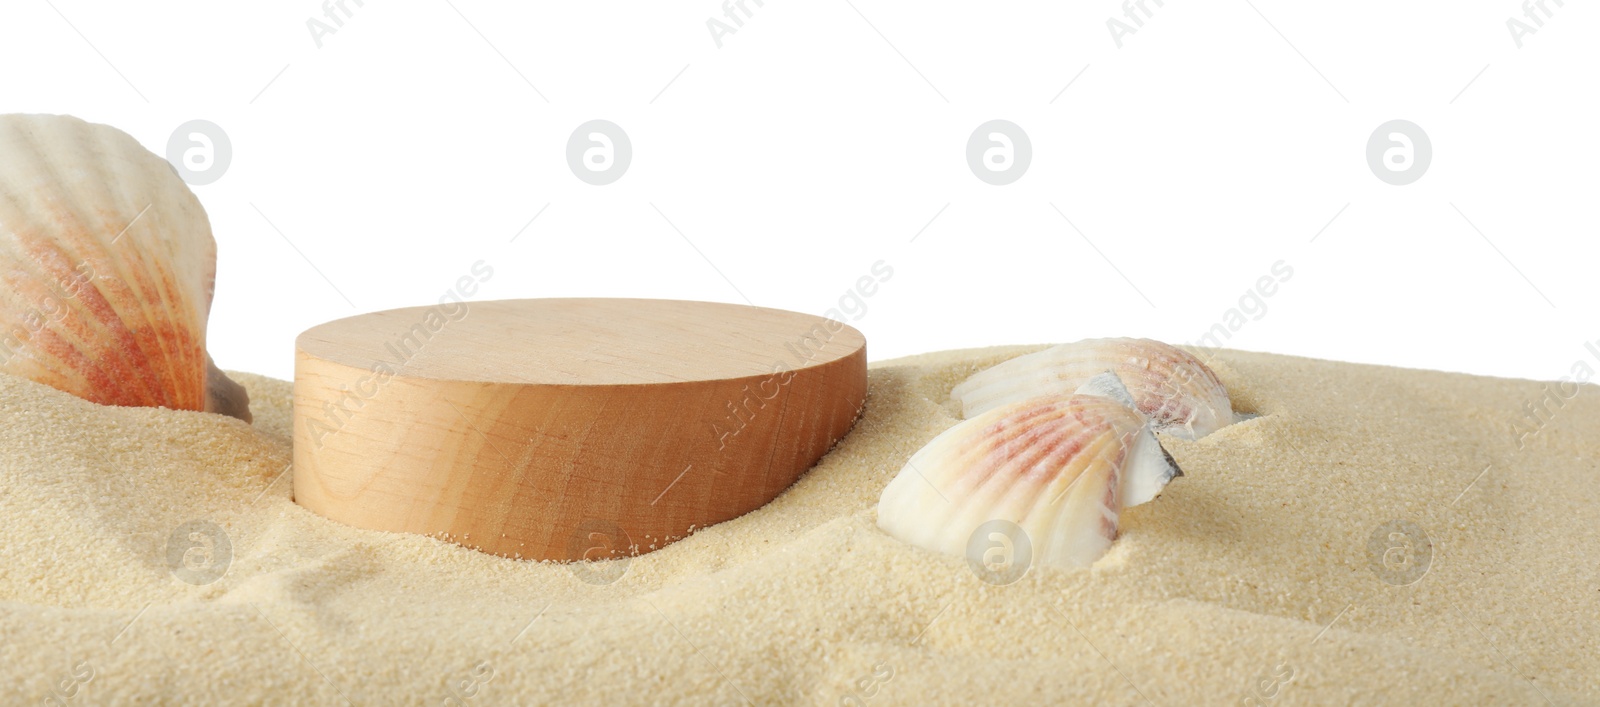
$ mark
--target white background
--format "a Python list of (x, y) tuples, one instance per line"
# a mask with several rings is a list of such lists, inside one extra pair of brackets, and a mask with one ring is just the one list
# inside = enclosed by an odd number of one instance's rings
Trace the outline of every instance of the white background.
[[(1295, 269), (1260, 317), (1240, 327), (1228, 346), (1336, 359), (1544, 379), (1565, 375), (1600, 332), (1595, 319), (1597, 100), (1597, 4), (1569, 0), (1517, 47), (1505, 22), (1524, 11), (1510, 0), (1406, 3), (1166, 0), (1119, 49), (1105, 23), (1124, 12), (1116, 2), (940, 5), (869, 0), (765, 1), (718, 49), (705, 22), (724, 13), (715, 2), (516, 4), (467, 0), (367, 0), (318, 48), (306, 23), (324, 9), (309, 0), (270, 3), (14, 1), (0, 8), (0, 112), (69, 113), (122, 128), (161, 155), (175, 127), (194, 118), (215, 122), (230, 136), (234, 158), (218, 182), (194, 188), (210, 213), (222, 255), (209, 346), (222, 367), (291, 377), (293, 338), (309, 325), (359, 312), (433, 302), (480, 258), (496, 271), (477, 297), (620, 296), (746, 301), (821, 315), (880, 258), (895, 269), (859, 320), (874, 360), (937, 349), (1133, 334), (1190, 343), (1210, 327), (1279, 259)], [(1366, 165), (1366, 141), (1379, 124), (1399, 117), (1425, 128), (1435, 153), (1423, 178), (1405, 187), (1382, 183)], [(1031, 137), (1033, 162), (1018, 182), (996, 187), (976, 179), (964, 156), (968, 135), (988, 119), (1013, 120)], [(581, 122), (613, 120), (632, 138), (633, 163), (607, 187), (579, 182), (565, 160), (567, 138)]]

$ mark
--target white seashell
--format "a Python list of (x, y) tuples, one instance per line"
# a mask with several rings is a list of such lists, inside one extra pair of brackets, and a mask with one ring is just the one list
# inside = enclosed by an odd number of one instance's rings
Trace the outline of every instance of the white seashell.
[(1150, 501), (1181, 471), (1156, 441), (1147, 419), (1114, 398), (1126, 393), (1111, 375), (1080, 394), (1031, 399), (995, 407), (942, 433), (916, 453), (883, 492), (878, 507), (878, 525), (890, 535), (927, 550), (964, 556), (973, 533), (988, 520), (1006, 520), (1018, 525), (1031, 543), (1033, 563), (1065, 567), (1086, 567), (1102, 556), (1116, 537), (1121, 509)]
[(975, 374), (952, 390), (951, 397), (962, 404), (964, 417), (970, 418), (1004, 405), (1036, 397), (1069, 395), (1097, 374), (1112, 371), (1126, 384), (1136, 409), (1150, 418), (1158, 431), (1190, 439), (1200, 438), (1234, 421), (1228, 393), (1214, 373), (1200, 360), (1180, 349), (1151, 339), (1088, 339), (1017, 357)]
[(206, 326), (214, 288), (216, 247), (204, 209), (169, 165), (122, 131), (66, 116), (0, 115), (0, 372), (25, 377), (100, 404), (214, 411), (249, 420), (248, 396), (212, 364), (206, 352)]

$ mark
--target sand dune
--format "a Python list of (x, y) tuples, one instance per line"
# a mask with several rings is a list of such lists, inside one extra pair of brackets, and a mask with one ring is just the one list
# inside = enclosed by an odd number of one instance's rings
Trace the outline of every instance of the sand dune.
[(100, 407), (21, 379), (0, 376), (0, 686), (7, 702), (126, 703), (524, 704), (589, 702), (866, 704), (1075, 703), (1135, 704), (1600, 704), (1600, 396), (1587, 386), (1519, 449), (1512, 429), (1543, 384), (1223, 351), (1211, 361), (1241, 410), (1262, 414), (1197, 441), (1162, 440), (1187, 473), (1154, 502), (1129, 510), (1114, 549), (1090, 570), (1033, 569), (1014, 584), (992, 587), (971, 574), (964, 560), (913, 549), (876, 529), (873, 508), (883, 487), (920, 445), (959, 420), (945, 397), (970, 372), (1038, 346), (936, 353), (873, 364), (867, 413), (852, 434), (790, 490), (765, 508), (624, 564), (583, 567), (506, 560), (422, 537), (355, 530), (312, 515), (290, 501), (289, 383), (243, 374), (256, 409), (256, 426), (204, 413)]

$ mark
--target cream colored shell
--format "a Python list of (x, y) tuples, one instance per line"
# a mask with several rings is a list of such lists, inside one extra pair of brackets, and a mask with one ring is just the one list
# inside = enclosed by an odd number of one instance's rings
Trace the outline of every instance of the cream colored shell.
[(878, 525), (890, 535), (922, 548), (953, 555), (965, 555), (974, 532), (989, 520), (1014, 522), (1029, 539), (1034, 563), (1065, 567), (1086, 567), (1103, 555), (1117, 535), (1121, 509), (1151, 500), (1180, 471), (1157, 443), (1144, 417), (1115, 399), (1086, 393), (1050, 398), (1037, 398), (1001, 405), (954, 426), (921, 448), (884, 490), (878, 506)]
[(1137, 410), (1150, 418), (1158, 431), (1190, 439), (1202, 437), (1234, 421), (1228, 393), (1212, 370), (1188, 352), (1164, 343), (1146, 339), (1087, 339), (1053, 347), (1006, 361), (976, 374), (954, 388), (951, 397), (962, 404), (964, 416), (970, 418), (1000, 406), (1037, 397), (1068, 396), (1099, 373), (1112, 372), (1127, 386)]

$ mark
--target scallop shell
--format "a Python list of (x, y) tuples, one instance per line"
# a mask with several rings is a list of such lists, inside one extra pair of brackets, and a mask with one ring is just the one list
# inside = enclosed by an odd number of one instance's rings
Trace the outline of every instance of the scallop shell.
[(962, 404), (964, 417), (971, 418), (997, 407), (1035, 397), (1070, 395), (1094, 376), (1110, 370), (1129, 388), (1135, 409), (1149, 417), (1158, 431), (1189, 439), (1200, 438), (1234, 421), (1229, 395), (1213, 371), (1194, 356), (1173, 346), (1148, 339), (1085, 339), (1021, 356), (977, 373), (953, 389), (950, 396)]
[(878, 525), (890, 535), (925, 549), (956, 555), (965, 555), (973, 533), (987, 521), (1004, 520), (1017, 524), (1030, 541), (1033, 563), (1066, 567), (1086, 567), (1102, 556), (1116, 538), (1121, 510), (1153, 499), (1180, 470), (1157, 442), (1146, 419), (1108, 393), (1122, 386), (1113, 379), (1110, 385), (1098, 382), (1079, 394), (1009, 403), (989, 410), (942, 433), (916, 453), (883, 492), (878, 505)]
[(204, 208), (168, 164), (122, 131), (66, 116), (0, 115), (0, 372), (27, 378), (100, 404), (214, 411), (249, 420), (248, 396), (212, 364), (206, 350), (206, 326), (214, 288), (216, 247)]

